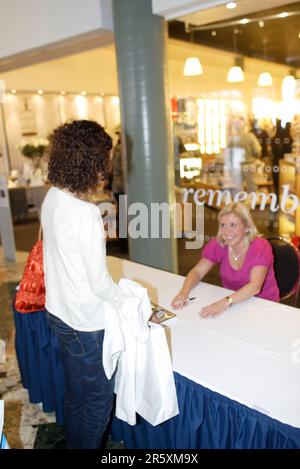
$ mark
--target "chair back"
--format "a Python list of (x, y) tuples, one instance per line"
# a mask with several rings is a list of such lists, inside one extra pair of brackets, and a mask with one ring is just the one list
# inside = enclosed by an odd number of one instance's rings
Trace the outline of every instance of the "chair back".
[(296, 305), (298, 295), (300, 279), (300, 256), (299, 252), (294, 245), (280, 237), (269, 237), (268, 240), (272, 247), (274, 258), (274, 265), (275, 275), (280, 293), (280, 300), (288, 298), (294, 295), (294, 305)]

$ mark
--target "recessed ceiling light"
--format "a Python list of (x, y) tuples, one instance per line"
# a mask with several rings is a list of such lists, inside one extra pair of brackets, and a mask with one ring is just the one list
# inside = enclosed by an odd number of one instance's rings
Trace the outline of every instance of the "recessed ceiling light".
[(244, 19), (240, 20), (240, 24), (247, 24), (251, 21), (247, 18), (242, 18)]
[(217, 34), (218, 33), (214, 30), (211, 32), (212, 36), (216, 36)]
[(263, 20), (259, 20), (259, 24), (258, 22), (260, 28), (263, 28), (265, 24)]
[(36, 92), (40, 95), (41, 95), (45, 92), (41, 89), (40, 89)]
[(288, 12), (283, 12), (279, 14), (278, 15), (279, 18), (284, 18), (290, 15), (289, 14)]
[(226, 4), (226, 8), (229, 9), (235, 9), (237, 5), (237, 3), (235, 2), (229, 2)]

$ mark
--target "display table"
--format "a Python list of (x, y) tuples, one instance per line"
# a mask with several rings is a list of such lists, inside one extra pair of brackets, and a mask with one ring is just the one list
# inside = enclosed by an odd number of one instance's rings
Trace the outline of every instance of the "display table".
[[(178, 317), (168, 325), (170, 329), (172, 358), (178, 396), (180, 415), (155, 428), (140, 419), (134, 428), (116, 419), (113, 423), (113, 437), (125, 440), (125, 446), (131, 448), (300, 448), (300, 414), (299, 395), (300, 389), (299, 350), (300, 311), (295, 308), (255, 298), (234, 306), (216, 318), (204, 319), (197, 314), (201, 308), (227, 295), (229, 290), (201, 282), (191, 293), (197, 300), (178, 312)], [(112, 276), (117, 282), (122, 276), (138, 282), (147, 288), (152, 301), (171, 310), (170, 303), (182, 284), (183, 277), (117, 258), (108, 257), (108, 266)], [(31, 323), (37, 322), (33, 329), (38, 330), (38, 320), (47, 321), (43, 313), (33, 313)], [(26, 346), (20, 352), (24, 359), (20, 363), (23, 368), (27, 359), (27, 366), (32, 368), (33, 364), (29, 362)], [(32, 346), (25, 326), (16, 331), (27, 339), (27, 348)], [(30, 315), (19, 315), (19, 323), (29, 321)]]
[(28, 205), (34, 207), (38, 212), (40, 214), (42, 204), (45, 197), (50, 187), (50, 183), (46, 185), (36, 186), (28, 186), (26, 189), (26, 193), (27, 201)]
[[(115, 420), (114, 427), (115, 435), (124, 440), (126, 447), (155, 448), (272, 448), (300, 447), (300, 407), (299, 403), (300, 381), (300, 372), (296, 346), (299, 341), (300, 313), (298, 309), (257, 298), (253, 298), (228, 310), (217, 318), (203, 319), (198, 313), (202, 307), (228, 295), (229, 290), (201, 282), (191, 293), (197, 300), (178, 312), (178, 319), (170, 323), (173, 368), (175, 372), (180, 411), (180, 415), (158, 427), (152, 427), (141, 420), (134, 428)], [(123, 276), (137, 281), (147, 287), (152, 300), (169, 309), (171, 300), (182, 285), (183, 277), (127, 261), (109, 257), (109, 268), (116, 281)]]
[(45, 196), (51, 186), (48, 184), (37, 186), (18, 186), (9, 188), (9, 194), (11, 210), (14, 221), (18, 221), (23, 220), (27, 218), (29, 212), (29, 208), (36, 211), (39, 217), (40, 217), (41, 206)]

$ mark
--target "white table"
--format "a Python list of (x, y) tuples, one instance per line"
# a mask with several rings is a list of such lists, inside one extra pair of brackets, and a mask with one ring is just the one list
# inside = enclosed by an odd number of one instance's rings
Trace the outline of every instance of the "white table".
[[(232, 291), (202, 282), (191, 292), (191, 296), (196, 296), (196, 301), (178, 312), (178, 318), (170, 323), (173, 367), (176, 372), (209, 389), (256, 410), (285, 424), (300, 428), (300, 310), (288, 306), (257, 298), (253, 298), (231, 308), (216, 318), (202, 319), (198, 313), (202, 307), (222, 298)], [(152, 301), (172, 311), (170, 303), (182, 284), (184, 277), (116, 258), (108, 257), (108, 265), (112, 276), (116, 281), (123, 277), (133, 279), (147, 288)]]

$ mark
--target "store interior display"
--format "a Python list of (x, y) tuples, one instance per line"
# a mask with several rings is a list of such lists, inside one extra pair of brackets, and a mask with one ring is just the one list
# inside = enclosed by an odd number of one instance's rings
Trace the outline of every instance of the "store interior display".
[[(271, 194), (274, 190), (274, 183), (272, 173), (272, 159), (268, 151), (271, 146), (271, 134), (268, 120), (261, 120), (256, 122), (256, 131), (260, 139), (256, 135), (251, 127), (253, 121), (247, 119), (232, 113), (232, 102), (224, 100), (213, 100), (198, 98), (185, 100), (172, 98), (173, 133), (180, 142), (177, 147), (180, 170), (180, 186), (213, 191), (228, 191), (233, 198), (238, 192), (245, 191), (250, 194), (257, 193), (257, 203), (259, 204), (263, 194)], [(206, 198), (206, 203), (220, 209), (221, 205), (217, 207), (213, 198)], [(264, 149), (262, 140), (266, 135)]]
[[(3, 108), (3, 113), (0, 119), (6, 130), (6, 142), (9, 152), (9, 163), (10, 169), (19, 171), (21, 177), (25, 171), (25, 179), (30, 179), (29, 174), (40, 168), (44, 176), (46, 170), (42, 156), (47, 144), (47, 138), (55, 128), (72, 119), (91, 119), (104, 126), (114, 139), (115, 138), (114, 129), (120, 125), (120, 113), (118, 96), (100, 93), (73, 92), (63, 91), (55, 91), (47, 92), (40, 89), (36, 92), (11, 90), (7, 95)], [(0, 139), (4, 137), (0, 135)]]
[[(169, 38), (168, 67), (170, 76), (171, 102), (175, 183), (177, 190), (187, 187), (216, 191), (229, 191), (233, 198), (240, 191), (279, 195), (279, 173), (272, 170), (287, 153), (294, 161), (300, 153), (300, 78), (295, 64), (284, 64), (281, 60), (271, 61), (272, 39), (261, 18), (257, 23), (254, 12), (249, 26), (233, 16), (233, 22), (212, 29), (209, 24), (203, 25), (189, 21), (184, 25), (181, 19), (168, 23)], [(101, 123), (113, 137), (115, 128), (120, 124), (120, 105), (115, 84), (101, 84), (99, 92), (88, 76), (81, 90), (73, 79), (73, 64), (82, 57), (65, 57), (64, 68), (67, 78), (64, 82), (59, 79), (55, 80), (54, 90), (50, 91), (45, 75), (53, 66), (51, 73), (60, 65), (55, 61), (37, 65), (41, 83), (27, 77), (26, 67), (20, 70), (20, 76), (7, 74), (7, 99), (3, 106), (8, 148), (9, 168), (3, 164), (5, 158), (0, 158), (0, 170), (7, 173), (10, 188), (26, 186), (38, 187), (46, 183), (47, 167), (43, 157), (31, 159), (21, 155), (20, 145), (23, 139), (29, 144), (38, 139), (46, 139), (53, 129), (62, 123), (73, 118), (89, 118)], [(250, 162), (244, 151), (245, 146), (238, 146), (235, 124), (244, 120), (247, 134), (255, 136), (262, 153), (252, 155)], [(203, 75), (183, 75), (184, 65), (192, 56), (201, 62)], [(228, 71), (233, 65), (240, 66), (245, 80), (232, 83), (226, 81)], [(274, 86), (257, 87), (257, 79), (262, 72), (271, 73)], [(115, 56), (115, 49), (107, 47), (105, 53), (109, 76), (115, 71), (109, 69), (110, 63)], [(246, 37), (251, 37), (261, 54), (248, 54)], [(274, 26), (280, 22), (284, 25), (296, 18), (282, 19), (279, 11), (274, 13)], [(96, 63), (93, 50), (81, 58), (89, 63)], [(32, 82), (36, 91), (26, 91), (26, 86)], [(23, 91), (18, 89), (18, 83), (26, 83)], [(103, 51), (98, 48), (99, 61)], [(4, 147), (4, 142), (0, 141), (0, 148)], [(224, 29), (224, 39), (220, 34)]]
[[(285, 203), (287, 210), (281, 213), (279, 220), (279, 227), (281, 232), (287, 237), (289, 237), (293, 235), (300, 236), (300, 207), (298, 203), (296, 208), (295, 205), (295, 198), (300, 199), (300, 173), (299, 162), (294, 154), (286, 154), (283, 159), (280, 160), (279, 165), (280, 170), (279, 173), (279, 186), (281, 190), (284, 185), (288, 187), (289, 197)], [(282, 191), (279, 197), (282, 198)]]
[(292, 147), (293, 153), (295, 156), (300, 157), (300, 114), (298, 114), (294, 116), (294, 119), (291, 126), (291, 134), (293, 138), (293, 143)]

